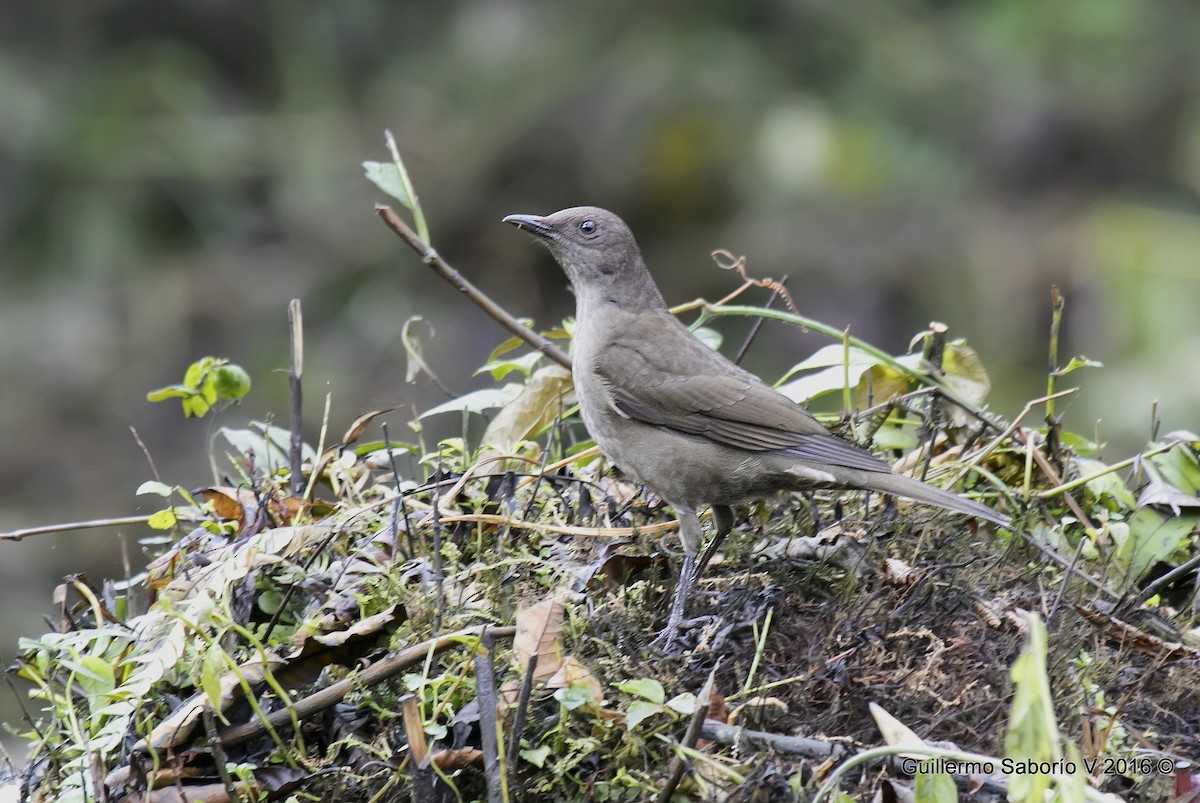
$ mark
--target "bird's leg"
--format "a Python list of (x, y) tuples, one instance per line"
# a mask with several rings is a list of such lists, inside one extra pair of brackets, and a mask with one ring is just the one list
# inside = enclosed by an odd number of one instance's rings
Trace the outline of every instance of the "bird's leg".
[(696, 565), (695, 570), (690, 579), (692, 587), (696, 585), (711, 559), (733, 528), (733, 515), (731, 507), (724, 505), (713, 505), (712, 509), (715, 528), (715, 533)]
[(821, 522), (820, 513), (814, 492), (808, 491), (804, 495), (808, 503), (810, 512), (813, 522), (813, 530), (814, 534), (821, 532)]
[(680, 537), (684, 550), (684, 562), (666, 627), (654, 641), (654, 645), (665, 651), (669, 650), (677, 636), (683, 619), (684, 607), (693, 585), (694, 571), (702, 533), (702, 529), (696, 511), (681, 507), (675, 507), (680, 526)]
[(655, 638), (653, 645), (658, 647), (664, 652), (669, 651), (679, 632), (683, 619), (685, 604), (693, 585), (686, 579), (692, 574), (695, 563), (695, 556), (691, 554), (685, 554), (684, 561), (681, 574), (673, 600), (667, 624), (663, 631)]

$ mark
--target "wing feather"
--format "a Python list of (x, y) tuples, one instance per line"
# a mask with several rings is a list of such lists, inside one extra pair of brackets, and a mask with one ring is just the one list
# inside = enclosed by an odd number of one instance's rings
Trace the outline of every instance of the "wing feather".
[(877, 456), (831, 433), (800, 406), (701, 343), (671, 318), (666, 338), (658, 327), (654, 354), (646, 346), (646, 336), (635, 327), (614, 341), (592, 364), (608, 391), (611, 403), (622, 415), (668, 430), (702, 438), (737, 449), (784, 454), (802, 460), (875, 472), (890, 472), (890, 467)]

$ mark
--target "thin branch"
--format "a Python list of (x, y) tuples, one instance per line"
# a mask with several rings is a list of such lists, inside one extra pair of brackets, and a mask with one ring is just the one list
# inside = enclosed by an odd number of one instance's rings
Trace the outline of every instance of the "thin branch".
[[(764, 319), (760, 317), (754, 319), (752, 326), (735, 357), (734, 363), (740, 365), (745, 355), (764, 324)], [(780, 297), (781, 290), (785, 290), (789, 277), (786, 273), (778, 281), (777, 286), (773, 286), (773, 292), (764, 305), (764, 309), (770, 309), (775, 301)]]
[(146, 523), (152, 515), (97, 519), (86, 521), (54, 524), (15, 530), (10, 532), (0, 533), (0, 541), (19, 541), (31, 536), (54, 533)]
[(519, 691), (507, 753), (510, 756), (517, 756), (519, 751), (529, 702), (531, 696), (534, 680), (534, 676), (539, 655), (535, 654), (530, 656), (526, 666), (521, 687)]
[(505, 756), (500, 752), (504, 745), (500, 732), (501, 726), (497, 716), (497, 697), (495, 671), (493, 658), (495, 643), (490, 631), (485, 631), (481, 637), (482, 651), (475, 654), (474, 661), (477, 687), (477, 699), (480, 709), (480, 719), (481, 743), (484, 755), (488, 803), (500, 803), (507, 799)]
[(390, 228), (440, 276), (456, 288), (491, 317), (515, 335), (542, 352), (552, 360), (569, 369), (572, 365), (569, 356), (549, 340), (523, 324), (493, 301), (441, 258), (435, 250), (418, 236), (389, 206), (376, 204), (375, 211), (384, 223)]
[[(461, 644), (465, 638), (478, 637), (485, 626), (473, 626), (405, 648), (384, 658), (355, 675), (340, 680), (305, 698), (295, 701), (291, 707), (278, 709), (265, 717), (225, 729), (220, 732), (220, 743), (227, 748), (244, 742), (259, 735), (268, 727), (279, 727), (290, 724), (293, 714), (297, 720), (304, 720), (335, 705), (356, 689), (366, 688), (382, 682), (424, 661), (431, 651), (436, 653)], [(511, 638), (516, 633), (516, 627), (489, 627), (489, 632), (496, 638)]]
[(668, 803), (680, 783), (687, 768), (687, 763), (684, 759), (682, 753), (695, 747), (703, 728), (712, 699), (715, 686), (715, 675), (721, 664), (721, 659), (718, 659), (696, 699), (696, 709), (680, 747), (669, 766), (667, 779), (657, 798), (655, 803)]
[(724, 745), (744, 745), (749, 747), (768, 748), (775, 752), (798, 755), (820, 761), (833, 757), (837, 758), (849, 752), (848, 746), (843, 743), (757, 731), (723, 723), (709, 719), (704, 722), (701, 732), (703, 738)]

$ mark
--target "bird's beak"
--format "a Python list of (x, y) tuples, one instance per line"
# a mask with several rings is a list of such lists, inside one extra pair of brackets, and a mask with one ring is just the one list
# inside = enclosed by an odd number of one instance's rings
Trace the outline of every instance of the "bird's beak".
[(553, 228), (545, 222), (545, 218), (536, 215), (514, 214), (503, 217), (503, 222), (511, 224), (530, 233), (535, 236), (546, 239), (551, 239), (555, 233)]

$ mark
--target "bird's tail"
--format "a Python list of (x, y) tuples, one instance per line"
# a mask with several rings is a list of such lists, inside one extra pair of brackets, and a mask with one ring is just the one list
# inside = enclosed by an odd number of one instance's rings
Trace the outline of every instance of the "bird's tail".
[(854, 471), (852, 477), (846, 477), (851, 485), (867, 490), (896, 495), (989, 521), (1006, 528), (1012, 527), (1010, 519), (986, 506), (967, 499), (916, 479), (894, 473)]

